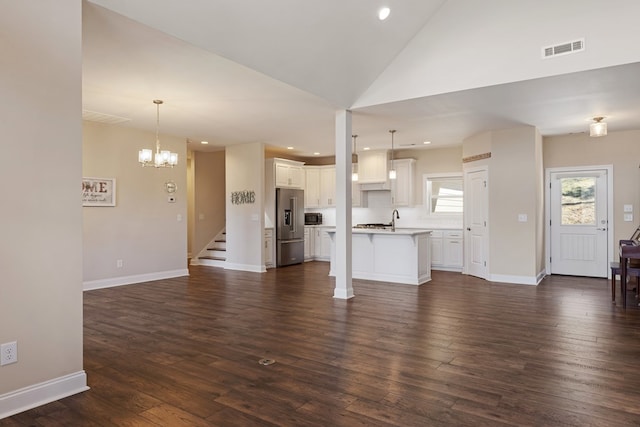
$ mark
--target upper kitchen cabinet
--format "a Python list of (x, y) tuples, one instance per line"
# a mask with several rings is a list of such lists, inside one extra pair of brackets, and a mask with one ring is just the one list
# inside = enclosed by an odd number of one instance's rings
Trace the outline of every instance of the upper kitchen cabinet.
[(306, 166), (304, 169), (306, 177), (305, 182), (305, 208), (310, 208), (331, 207), (335, 206), (335, 165), (329, 165), (327, 166)]
[(320, 190), (321, 202), (322, 206), (329, 207), (335, 207), (336, 181), (336, 171), (335, 166), (323, 166), (320, 170)]
[(305, 184), (303, 164), (305, 163), (286, 159), (273, 158), (273, 165), (275, 173), (275, 188), (289, 188), (304, 189)]
[(371, 150), (358, 153), (358, 172), (359, 178), (358, 182), (361, 184), (384, 183), (387, 181), (388, 170), (387, 167), (387, 150)]
[(414, 185), (414, 173), (415, 159), (397, 159), (393, 161), (396, 172), (396, 179), (391, 181), (391, 201), (393, 206), (400, 207), (408, 207), (413, 205)]
[(304, 166), (305, 178), (305, 190), (304, 194), (305, 204), (305, 208), (315, 208), (321, 206), (320, 201), (320, 167), (316, 166)]

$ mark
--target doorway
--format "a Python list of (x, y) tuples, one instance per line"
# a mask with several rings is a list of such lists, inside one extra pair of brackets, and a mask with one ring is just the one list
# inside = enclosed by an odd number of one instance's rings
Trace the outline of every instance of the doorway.
[(547, 223), (547, 274), (557, 274), (593, 277), (607, 277), (609, 270), (608, 266), (613, 252), (613, 228), (609, 221), (609, 217), (612, 210), (612, 166), (592, 166), (594, 167), (557, 168), (547, 169), (547, 205), (546, 209)]
[(464, 246), (464, 273), (488, 280), (488, 263), (489, 251), (488, 238), (489, 234), (488, 227), (488, 167), (464, 169), (464, 225), (465, 229)]

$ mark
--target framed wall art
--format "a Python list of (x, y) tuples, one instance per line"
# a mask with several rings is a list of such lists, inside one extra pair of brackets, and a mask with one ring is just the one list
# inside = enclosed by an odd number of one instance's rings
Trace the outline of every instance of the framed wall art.
[(83, 177), (82, 180), (82, 200), (83, 206), (94, 207), (112, 207), (116, 205), (116, 178), (105, 178)]

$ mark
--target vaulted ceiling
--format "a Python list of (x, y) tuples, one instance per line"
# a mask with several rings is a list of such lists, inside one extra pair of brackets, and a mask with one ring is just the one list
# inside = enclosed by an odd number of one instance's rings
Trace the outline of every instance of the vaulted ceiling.
[[(433, 147), (461, 144), (466, 137), (488, 130), (524, 125), (535, 126), (545, 135), (585, 132), (591, 116), (606, 115), (611, 130), (640, 129), (640, 53), (633, 45), (640, 33), (632, 17), (640, 15), (640, 4), (634, 0), (614, 0), (604, 8), (596, 1), (511, 0), (328, 0), (308, 2), (297, 0), (189, 0), (93, 0), (83, 2), (83, 108), (96, 119), (111, 119), (124, 126), (155, 130), (155, 98), (166, 101), (161, 108), (161, 132), (185, 138), (193, 150), (214, 150), (232, 144), (259, 142), (275, 147), (294, 146), (293, 153), (304, 156), (333, 154), (335, 110), (351, 109), (359, 147), (389, 147), (389, 128), (397, 129), (396, 143), (401, 146), (421, 146), (428, 139)], [(583, 39), (585, 49), (576, 53), (543, 59), (542, 47)], [(376, 13), (381, 6), (391, 7), (391, 17), (381, 22)]]

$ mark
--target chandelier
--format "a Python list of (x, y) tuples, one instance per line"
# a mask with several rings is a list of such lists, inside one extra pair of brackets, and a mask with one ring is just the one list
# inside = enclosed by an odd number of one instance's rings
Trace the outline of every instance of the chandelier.
[(157, 107), (156, 139), (156, 150), (154, 155), (152, 149), (143, 149), (139, 151), (138, 160), (143, 167), (152, 166), (158, 168), (165, 167), (169, 167), (173, 168), (178, 162), (178, 154), (167, 150), (160, 150), (159, 131), (159, 110), (160, 106), (164, 102), (161, 100), (153, 100), (153, 102)]

